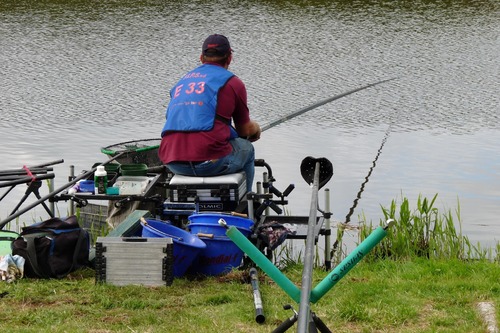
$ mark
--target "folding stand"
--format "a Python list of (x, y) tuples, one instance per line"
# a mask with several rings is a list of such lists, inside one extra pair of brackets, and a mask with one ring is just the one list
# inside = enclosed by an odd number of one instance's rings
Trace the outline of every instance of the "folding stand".
[[(37, 199), (41, 199), (41, 197), (39, 192), (40, 186), (41, 188), (42, 183), (41, 181), (37, 179), (38, 180), (31, 181), (28, 186), (23, 196), (20, 201), (13, 210), (10, 215), (13, 215), (25, 201), (31, 193), (33, 193)], [(45, 203), (46, 202), (41, 202), (41, 204), (46, 211), (52, 219), (54, 216), (54, 214)]]
[[(308, 231), (301, 290), (294, 284), (249, 240), (234, 226), (229, 227), (223, 219), (219, 219), (219, 224), (227, 228), (226, 235), (249, 257), (281, 288), (300, 306), (298, 314), (294, 310), (294, 316), (287, 319), (272, 333), (283, 333), (298, 321), (298, 333), (315, 333), (318, 329), (322, 333), (332, 332), (326, 326), (310, 309), (310, 303), (316, 303), (365, 256), (387, 235), (387, 229), (393, 224), (393, 220), (388, 220), (385, 226), (381, 226), (376, 229), (362, 242), (313, 289), (311, 289), (313, 257), (314, 251), (314, 232), (316, 225), (317, 194), (319, 186), (320, 170), (321, 164), (325, 165), (326, 159), (313, 160), (314, 164), (314, 174), (313, 197), (311, 201), (311, 209), (309, 219)], [(332, 177), (327, 174), (321, 183), (324, 185)], [(309, 177), (302, 172), (307, 182)], [(307, 162), (311, 165), (311, 157)], [(331, 165), (326, 164), (331, 170)]]
[[(385, 226), (379, 226), (362, 242), (340, 263), (315, 287), (311, 290), (307, 303), (316, 303), (332, 288), (364, 257), (379, 243), (383, 240), (387, 234), (387, 229), (394, 224), (394, 220), (388, 220)], [(301, 292), (298, 287), (294, 284), (261, 252), (234, 226), (228, 227), (222, 219), (218, 223), (227, 227), (226, 235), (243, 251), (293, 300), (300, 305), (301, 299)], [(307, 312), (308, 322), (313, 322), (315, 326), (320, 327), (318, 318), (311, 312)], [(286, 328), (290, 327), (298, 320), (290, 318), (284, 321), (289, 323)], [(286, 332), (280, 324), (281, 329), (273, 331), (273, 333)], [(307, 332), (311, 333), (315, 331), (298, 331), (303, 333)], [(320, 330), (320, 332), (330, 332), (325, 330)]]
[[(22, 198), (12, 211), (9, 216), (11, 216), (15, 214), (21, 206), (27, 199), (32, 192), (38, 200), (42, 198), (39, 191), (42, 185), (42, 180), (52, 179), (56, 176), (52, 173), (47, 173), (53, 169), (46, 166), (57, 163), (61, 161), (56, 161), (41, 166), (37, 166), (29, 168), (21, 169), (0, 171), (0, 188), (7, 187), (11, 187), (0, 197), (0, 201), (4, 199), (17, 185), (23, 184), (27, 184), (28, 186)], [(46, 210), (50, 217), (54, 217), (53, 211), (42, 201), (43, 208)], [(4, 226), (2, 225), (0, 229)]]

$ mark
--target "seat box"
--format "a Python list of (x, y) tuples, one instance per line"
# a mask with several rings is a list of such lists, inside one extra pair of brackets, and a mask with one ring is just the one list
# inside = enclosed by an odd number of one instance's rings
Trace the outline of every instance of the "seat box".
[(130, 285), (135, 284), (149, 286), (168, 286), (172, 284), (173, 280), (173, 242), (171, 238), (116, 237), (98, 237), (96, 244), (95, 265), (96, 283), (103, 282), (119, 286)]
[(246, 177), (244, 172), (239, 173), (209, 177), (201, 177), (174, 175), (170, 181), (168, 187), (170, 202), (194, 202), (197, 197), (199, 211), (232, 211), (236, 208), (246, 193)]

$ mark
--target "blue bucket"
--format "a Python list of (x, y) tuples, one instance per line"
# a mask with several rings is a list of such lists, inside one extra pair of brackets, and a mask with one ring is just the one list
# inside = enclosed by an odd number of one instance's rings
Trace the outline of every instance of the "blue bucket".
[(196, 259), (191, 266), (189, 272), (193, 274), (197, 274), (209, 276), (215, 276), (229, 273), (233, 268), (237, 268), (242, 264), (243, 252), (232, 240), (225, 236), (215, 236), (212, 238), (207, 238), (200, 236), (204, 243), (207, 245), (205, 249), (201, 251)]
[(142, 237), (161, 238), (172, 238), (174, 243), (173, 254), (174, 263), (173, 272), (175, 277), (179, 277), (183, 276), (189, 267), (199, 254), (203, 250), (206, 248), (206, 244), (196, 236), (184, 230), (174, 226), (166, 222), (158, 220), (146, 220), (146, 225), (141, 221), (142, 229)]
[(218, 222), (221, 218), (226, 222), (228, 226), (234, 226), (246, 236), (248, 236), (254, 223), (251, 219), (235, 216), (224, 214), (208, 213), (192, 214), (188, 218), (189, 222), (188, 227), (193, 235), (194, 234), (203, 233), (212, 234), (216, 236), (225, 236), (226, 229), (220, 226)]
[(188, 228), (192, 234), (197, 235), (204, 241), (207, 246), (198, 256), (198, 257), (192, 265), (190, 269), (190, 273), (212, 276), (221, 275), (228, 273), (233, 269), (241, 265), (244, 252), (226, 236), (226, 229), (218, 223), (221, 218), (230, 226), (234, 226), (243, 234), (247, 237), (251, 234), (251, 229), (254, 223), (253, 221), (249, 219), (225, 214), (207, 213), (201, 213), (199, 214), (194, 214), (188, 217), (189, 223)]

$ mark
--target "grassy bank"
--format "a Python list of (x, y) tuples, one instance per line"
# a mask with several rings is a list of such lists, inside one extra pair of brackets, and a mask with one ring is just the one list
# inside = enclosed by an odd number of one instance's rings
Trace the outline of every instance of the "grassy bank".
[[(65, 279), (47, 281), (23, 279), (12, 284), (0, 283), (0, 312), (2, 316), (0, 327), (4, 332), (224, 332), (270, 332), (285, 319), (291, 316), (293, 312), (283, 310), (282, 306), (292, 301), (279, 287), (261, 273), (260, 285), (266, 318), (265, 324), (257, 324), (255, 320), (251, 285), (243, 281), (247, 275), (243, 272), (237, 272), (223, 278), (209, 278), (201, 280), (176, 279), (172, 286), (152, 288), (137, 286), (118, 287), (95, 283), (92, 270), (76, 272)], [(500, 265), (487, 261), (431, 260), (418, 258), (408, 261), (381, 260), (361, 262), (319, 301), (311, 307), (333, 332), (487, 332), (476, 307), (478, 302), (491, 301), (500, 304)], [(302, 266), (288, 266), (285, 273), (294, 283), (301, 281)], [(314, 272), (314, 286), (328, 274), (317, 268)], [(297, 331), (295, 326), (289, 331)], [(497, 306), (497, 319), (500, 314)], [(298, 304), (292, 304), (297, 310)]]
[[(499, 245), (494, 249), (483, 249), (478, 245), (473, 245), (460, 232), (459, 209), (455, 217), (449, 212), (441, 213), (433, 207), (434, 199), (419, 198), (415, 209), (411, 209), (407, 198), (398, 206), (394, 200), (388, 208), (382, 208), (385, 219), (396, 219), (396, 224), (388, 230), (388, 236), (316, 303), (311, 308), (332, 332), (419, 332), (485, 333), (489, 332), (478, 309), (478, 303), (490, 302), (496, 305), (496, 317), (500, 319), (500, 274)], [(96, 284), (93, 270), (87, 269), (74, 273), (62, 280), (41, 280), (21, 279), (12, 284), (0, 283), (0, 330), (7, 332), (195, 332), (271, 332), (284, 320), (294, 314), (289, 310), (284, 310), (283, 305), (292, 303), (295, 309), (299, 308), (282, 289), (260, 271), (260, 286), (266, 319), (264, 324), (256, 324), (252, 290), (246, 271), (235, 271), (226, 276), (191, 280), (187, 278), (175, 279), (172, 286), (154, 288), (139, 286), (118, 287), (104, 284)], [(286, 257), (279, 265), (287, 277), (299, 287), (303, 269), (299, 259)], [(334, 266), (344, 258), (342, 242), (343, 230), (339, 228), (334, 254)], [(317, 266), (313, 272), (313, 288), (329, 274)], [(374, 227), (366, 222), (359, 230), (360, 242), (370, 234)], [(288, 331), (296, 331), (296, 325)]]

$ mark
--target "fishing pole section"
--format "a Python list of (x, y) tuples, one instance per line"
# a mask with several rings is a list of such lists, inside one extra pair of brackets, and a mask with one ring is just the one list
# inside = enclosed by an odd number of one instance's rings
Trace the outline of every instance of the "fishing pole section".
[[(0, 171), (0, 188), (7, 188), (0, 198), (0, 202), (18, 185), (24, 184), (28, 185), (21, 199), (13, 209), (9, 215), (10, 216), (14, 215), (28, 198), (32, 193), (37, 199), (41, 199), (40, 190), (43, 180), (51, 180), (55, 178), (52, 166), (64, 162), (62, 159), (51, 162), (32, 166), (23, 165), (22, 169), (13, 169)], [(45, 202), (41, 202), (43, 207), (50, 217), (54, 217), (53, 210)], [(0, 226), (0, 230), (4, 227), (3, 222)]]
[(254, 299), (255, 314), (255, 318), (256, 322), (260, 324), (264, 323), (265, 319), (262, 300), (259, 288), (258, 276), (258, 272), (256, 268), (254, 267), (253, 267), (249, 269), (249, 274), (253, 293)]
[(355, 199), (354, 198), (353, 204), (350, 208), (345, 218), (344, 227), (341, 227), (340, 232), (329, 253), (329, 257), (333, 257), (338, 248), (339, 244), (343, 237), (346, 228), (345, 227), (351, 220), (351, 218), (358, 204), (366, 185), (369, 181), (371, 175), (382, 152), (383, 148), (389, 137), (392, 128), (392, 124), (390, 124), (386, 131), (380, 146), (370, 168), (362, 183), (358, 192)]

